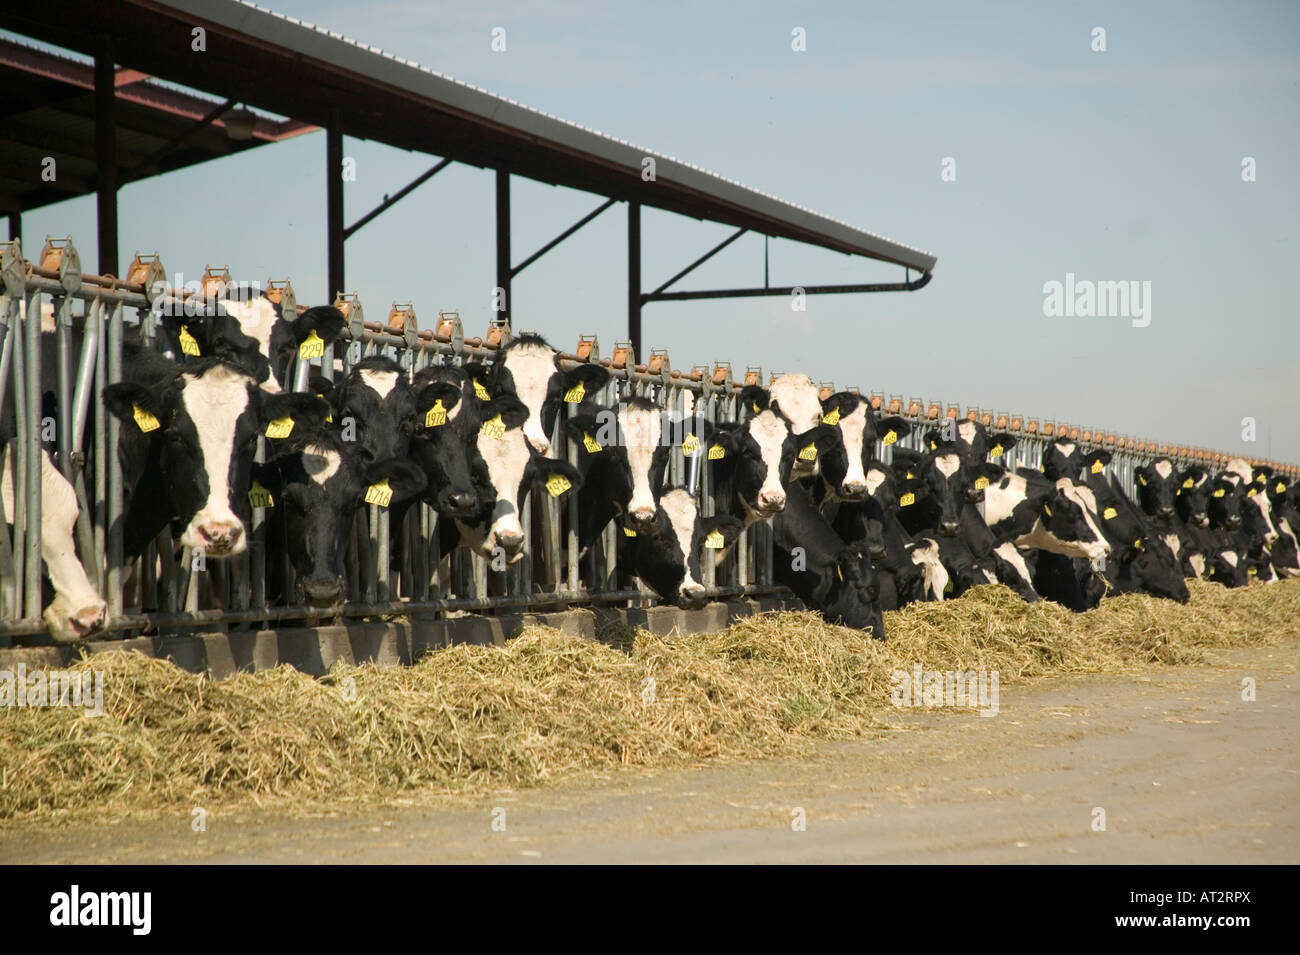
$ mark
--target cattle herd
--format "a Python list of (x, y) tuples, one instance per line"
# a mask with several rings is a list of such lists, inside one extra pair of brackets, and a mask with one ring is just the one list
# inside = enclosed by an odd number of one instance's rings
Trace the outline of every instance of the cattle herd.
[[(885, 636), (882, 613), (914, 601), (951, 600), (976, 585), (1000, 581), (1029, 601), (1047, 598), (1082, 612), (1110, 594), (1138, 592), (1186, 602), (1189, 577), (1235, 586), (1300, 575), (1300, 491), (1275, 470), (1235, 458), (1217, 473), (1160, 456), (1135, 470), (1136, 501), (1125, 492), (1106, 451), (1061, 436), (1045, 447), (1040, 468), (1014, 467), (1015, 436), (971, 420), (936, 421), (933, 429), (881, 411), (856, 391), (825, 395), (803, 374), (786, 374), (729, 392), (726, 413), (707, 416), (695, 391), (673, 404), (664, 389), (627, 387), (607, 363), (573, 361), (535, 334), (522, 334), (461, 363), (448, 351), (419, 366), (380, 346), (345, 362), (334, 358), (347, 318), (332, 305), (285, 313), (274, 298), (261, 294), (212, 303), (199, 314), (159, 298), (148, 321), (126, 327), (119, 379), (102, 388), (102, 408), (118, 420), (123, 559), (130, 564), (163, 544), (217, 562), (246, 553), (256, 524), (263, 528), (266, 605), (305, 605), (328, 617), (348, 599), (349, 549), (358, 546), (354, 528), (385, 510), (392, 544), (378, 558), (409, 572), (412, 546), (427, 547), (430, 567), (463, 545), (499, 571), (538, 559), (530, 513), (550, 499), (576, 498), (576, 505), (551, 510), (587, 590), (607, 586), (586, 554), (609, 548), (615, 587), (647, 588), (664, 601), (690, 608), (709, 599), (715, 574), (748, 527), (767, 524), (771, 583), (787, 588), (830, 621)], [(46, 573), (45, 627), (57, 642), (84, 640), (106, 625), (106, 605), (76, 554), (77, 498), (50, 447), (42, 459), (41, 555)], [(8, 522), (15, 515), (14, 407), (7, 401), (2, 502)], [(430, 540), (402, 531), (422, 504), (437, 518)]]

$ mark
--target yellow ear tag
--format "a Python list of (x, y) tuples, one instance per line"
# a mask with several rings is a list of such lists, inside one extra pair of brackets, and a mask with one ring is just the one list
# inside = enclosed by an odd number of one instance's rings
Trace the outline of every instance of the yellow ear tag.
[(1133, 545), (1135, 549), (1140, 550), (1144, 549), (1143, 540), (1139, 538), (1134, 541)]
[(567, 391), (564, 396), (565, 403), (579, 403), (585, 398), (585, 385), (580, 381)]
[[(1138, 473), (1137, 477), (1139, 484), (1145, 487), (1148, 483), (1142, 474)], [(1184, 486), (1191, 486), (1185, 483)]]
[(480, 429), (480, 435), (490, 438), (496, 439), (500, 439), (505, 435), (506, 427), (502, 420), (502, 416), (499, 414), (493, 418), (483, 423)]
[(752, 403), (752, 408), (754, 413), (761, 413), (760, 407), (756, 401)]
[(809, 461), (815, 461), (817, 457), (817, 451), (815, 443), (810, 443), (801, 450), (798, 456), (800, 460)]
[(1092, 474), (1101, 474), (1104, 470), (1104, 464), (1099, 458), (1092, 463), (1090, 470)]
[(306, 360), (323, 357), (325, 344), (313, 328), (299, 346), (299, 358)]
[(882, 439), (882, 444), (887, 445), (894, 444), (897, 440), (898, 436), (895, 430), (891, 429), (886, 433)]
[(1004, 453), (1003, 446), (999, 443), (989, 450), (989, 457), (1001, 457)]
[(707, 456), (707, 460), (722, 460), (725, 456), (725, 448), (719, 444), (715, 444), (710, 447)]
[(906, 471), (906, 478), (909, 479), (914, 479), (915, 477), (914, 473), (910, 471)]
[(700, 442), (698, 436), (690, 433), (683, 441), (681, 446), (683, 454), (687, 456), (693, 456), (698, 453), (700, 446)]
[(631, 538), (637, 537), (637, 532), (634, 530), (625, 526), (623, 528), (623, 532), (624, 536)]
[(254, 479), (252, 483), (248, 496), (251, 507), (256, 508), (270, 508), (274, 507), (274, 500), (270, 491)]
[[(325, 420), (328, 423), (332, 423), (333, 421), (332, 413), (327, 413)], [(320, 394), (315, 395), (323, 400), (326, 400), (324, 395)]]
[(1049, 505), (1044, 505), (1044, 513), (1048, 516), (1052, 516), (1052, 512)]
[(558, 497), (573, 487), (571, 483), (563, 474), (552, 474), (544, 484), (549, 494), (553, 497)]
[(704, 546), (709, 549), (723, 549), (725, 546), (725, 538), (721, 531), (715, 529), (708, 534), (704, 541)]
[(133, 417), (141, 432), (147, 433), (160, 428), (160, 423), (154, 415), (137, 404), (133, 404)]
[(840, 581), (843, 581), (843, 576), (842, 569), (837, 563), (836, 567), (837, 575)]
[(1195, 486), (1195, 482), (1193, 478), (1189, 477), (1185, 479), (1182, 485), (1182, 488), (1187, 489), (1191, 488)]
[(390, 487), (388, 479), (384, 479), (368, 487), (364, 499), (365, 503), (377, 505), (381, 507), (387, 507), (391, 500), (394, 490)]
[(426, 415), (425, 424), (427, 428), (446, 426), (448, 419), (448, 415), (443, 403), (442, 399), (437, 399)]
[(1286, 488), (1286, 484), (1283, 482), (1279, 482), (1275, 487), (1275, 492), (1280, 494), (1285, 492)]
[(599, 453), (603, 450), (603, 446), (598, 443), (589, 433), (584, 432), (583, 437), (583, 444), (587, 452), (593, 454)]
[(490, 396), (487, 390), (484, 386), (478, 379), (474, 379), (473, 384), (475, 396), (479, 399), (485, 401), (490, 400)]
[(1113, 507), (1108, 507), (1103, 510), (1103, 519), (1110, 520), (1117, 517), (1117, 510)]
[(288, 437), (291, 433), (294, 427), (294, 420), (290, 417), (287, 416), (271, 421), (268, 425), (265, 433), (268, 438), (278, 439)]
[(189, 331), (187, 325), (182, 325), (179, 335), (179, 340), (182, 353), (193, 356), (199, 356), (201, 352), (198, 342)]
[(988, 478), (984, 476), (979, 476), (974, 483), (974, 488), (977, 490), (983, 490), (987, 488), (989, 484)]
[(1252, 497), (1256, 495), (1257, 489), (1253, 487), (1247, 492), (1247, 497)]
[(930, 449), (933, 450), (937, 447), (937, 442), (930, 440), (929, 445)]
[(836, 425), (840, 419), (840, 411), (838, 407), (822, 415), (821, 423), (830, 426)]
[(915, 500), (915, 494), (912, 492), (908, 492), (899, 497), (899, 506), (904, 507), (911, 506)]
[(1249, 576), (1256, 576), (1258, 573), (1258, 568), (1254, 566), (1248, 568), (1247, 572)]
[(1225, 489), (1220, 488), (1220, 489), (1215, 490), (1212, 496), (1216, 498), (1221, 498), (1225, 496)]

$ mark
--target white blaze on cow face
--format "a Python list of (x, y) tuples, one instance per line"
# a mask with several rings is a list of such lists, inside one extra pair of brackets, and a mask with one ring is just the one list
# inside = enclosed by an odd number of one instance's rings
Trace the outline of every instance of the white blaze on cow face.
[[(661, 500), (660, 506), (667, 518), (677, 540), (678, 553), (674, 555), (675, 560), (679, 560), (684, 568), (684, 575), (679, 588), (683, 597), (690, 598), (697, 597), (704, 589), (703, 584), (694, 579), (691, 568), (692, 562), (689, 551), (692, 546), (698, 512), (698, 508), (694, 498), (683, 489), (674, 489), (667, 492)], [(723, 551), (719, 550), (715, 554), (722, 555)], [(674, 595), (663, 595), (669, 597)]]
[(958, 423), (957, 428), (958, 436), (969, 446), (973, 446), (977, 431), (975, 423), (967, 419), (963, 419)]
[(529, 342), (507, 349), (503, 367), (509, 371), (514, 383), (515, 393), (528, 409), (528, 417), (523, 427), (523, 432), (529, 444), (540, 453), (545, 454), (549, 451), (550, 441), (543, 428), (541, 415), (547, 397), (551, 379), (557, 372), (555, 361), (556, 352), (551, 347)]
[(362, 369), (359, 373), (360, 381), (376, 393), (381, 401), (387, 397), (397, 383), (398, 373), (390, 370)]
[(232, 509), (230, 479), (237, 421), (248, 410), (251, 379), (219, 364), (200, 377), (184, 374), (181, 401), (197, 432), (202, 466), (208, 482), (208, 497), (182, 533), (180, 539), (182, 546), (203, 549), (209, 556), (222, 557), (242, 553), (246, 547), (246, 538), (241, 521)]
[(1176, 533), (1164, 535), (1163, 539), (1166, 545), (1170, 548), (1176, 559), (1180, 557), (1181, 541)]
[(477, 448), (484, 461), (496, 495), (486, 535), (480, 547), (482, 553), (488, 557), (499, 544), (509, 556), (511, 564), (522, 555), (523, 531), (518, 508), (519, 497), (526, 470), (531, 459), (531, 453), (521, 428), (511, 428), (500, 438), (494, 438), (480, 433), (477, 437)]
[(1013, 568), (1023, 581), (1025, 585), (1032, 587), (1032, 578), (1028, 567), (1018, 548), (1011, 542), (1007, 542), (994, 547), (994, 553)]
[(341, 463), (341, 457), (337, 451), (331, 448), (320, 446), (308, 446), (301, 455), (304, 469), (315, 484), (323, 486), (339, 470)]
[(887, 478), (887, 473), (878, 468), (873, 467), (865, 473), (865, 479), (866, 493), (870, 496), (874, 496), (878, 490), (885, 482)]
[(779, 376), (772, 383), (769, 390), (770, 402), (777, 405), (782, 413), (791, 423), (791, 430), (797, 434), (807, 431), (820, 423), (822, 412), (818, 389), (807, 375), (791, 373)]
[(1271, 514), (1271, 504), (1265, 492), (1260, 491), (1243, 499), (1244, 506), (1253, 506), (1258, 510), (1264, 530), (1264, 540), (1265, 546), (1271, 546), (1280, 536)]
[(1224, 469), (1224, 477), (1231, 475), (1239, 477), (1242, 483), (1247, 484), (1251, 482), (1253, 474), (1253, 467), (1243, 458), (1237, 457), (1228, 461)]
[(656, 506), (650, 481), (651, 464), (661, 439), (662, 423), (660, 410), (624, 405), (618, 411), (618, 423), (632, 478), (632, 494), (628, 507), (628, 512), (635, 522), (644, 525), (653, 520)]
[(785, 441), (790, 432), (790, 428), (785, 421), (768, 409), (748, 420), (747, 427), (749, 433), (758, 446), (761, 460), (767, 470), (757, 496), (757, 502), (763, 517), (784, 509), (786, 495), (781, 483), (781, 459)]
[[(221, 301), (221, 307), (228, 315), (237, 321), (243, 333), (257, 341), (259, 353), (270, 358), (270, 340), (273, 328), (277, 320), (274, 304), (263, 295), (256, 295), (245, 300), (235, 299)], [(279, 393), (281, 389), (273, 374), (260, 387), (271, 393)]]
[[(77, 557), (74, 541), (74, 528), (79, 509), (73, 487), (55, 466), (47, 453), (42, 451), (41, 553), (55, 596), (42, 615), (49, 633), (57, 642), (68, 643), (82, 639), (103, 625), (107, 615), (106, 603), (89, 580), (85, 568)], [(14, 460), (7, 447), (4, 451), (3, 473), (0, 479), (0, 501), (11, 521), (14, 513), (13, 474)]]
[(1091, 489), (1064, 476), (1055, 484), (1062, 494), (1082, 509), (1085, 522), (1094, 537), (1094, 542), (1065, 542), (1068, 546), (1073, 545), (1083, 551), (1082, 555), (1094, 560), (1109, 554), (1110, 547), (1096, 522), (1098, 511), (1095, 495)]
[(839, 428), (847, 457), (847, 467), (843, 483), (843, 490), (847, 495), (860, 496), (865, 493), (873, 493), (863, 467), (865, 429), (867, 424), (868, 406), (866, 402), (860, 402), (853, 412), (840, 418), (837, 424)]
[(926, 537), (924, 546), (913, 547), (910, 555), (913, 564), (921, 569), (927, 596), (934, 601), (943, 601), (950, 577), (940, 558), (938, 543)]
[(946, 478), (951, 478), (960, 469), (961, 463), (960, 458), (955, 454), (946, 454), (935, 458), (935, 468)]
[(1172, 465), (1167, 459), (1161, 459), (1154, 463), (1154, 468), (1158, 476), (1164, 479), (1168, 479), (1172, 473)]
[(1198, 579), (1204, 578), (1206, 567), (1205, 555), (1201, 554), (1189, 555), (1188, 562), (1194, 576)]

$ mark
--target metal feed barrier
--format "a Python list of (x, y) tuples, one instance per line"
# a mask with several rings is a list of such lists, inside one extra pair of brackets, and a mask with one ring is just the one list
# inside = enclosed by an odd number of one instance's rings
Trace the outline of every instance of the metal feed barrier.
[[(73, 485), (80, 508), (75, 530), (76, 546), (89, 576), (109, 605), (108, 634), (252, 628), (290, 621), (320, 622), (321, 618), (559, 609), (571, 605), (647, 605), (657, 598), (643, 589), (618, 589), (617, 526), (612, 521), (585, 557), (577, 555), (578, 500), (531, 493), (522, 517), (526, 557), (502, 572), (490, 572), (488, 560), (463, 548), (438, 559), (438, 514), (422, 502), (411, 509), (403, 527), (391, 527), (387, 508), (364, 504), (351, 534), (346, 557), (346, 601), (340, 611), (266, 603), (265, 512), (254, 508), (248, 550), (234, 558), (197, 563), (164, 532), (130, 566), (123, 558), (123, 484), (116, 453), (120, 424), (100, 408), (99, 392), (121, 378), (123, 337), (130, 326), (147, 346), (162, 347), (153, 304), (160, 295), (184, 298), (184, 290), (168, 289), (159, 256), (136, 255), (123, 279), (82, 273), (74, 244), (48, 238), (35, 262), (24, 260), (18, 240), (0, 246), (0, 413), (13, 412), (14, 513), (3, 515), (13, 533), (0, 535), (0, 641), (43, 632), (40, 538), (42, 445), (53, 445), (55, 464)], [(368, 322), (354, 293), (333, 302), (347, 318), (344, 331), (319, 359), (297, 359), (291, 378), (295, 390), (305, 390), (313, 369), (328, 379), (347, 374), (362, 357), (387, 354), (411, 374), (430, 365), (492, 360), (510, 339), (510, 328), (493, 324), (483, 338), (466, 338), (457, 312), (441, 312), (433, 328), (420, 330), (412, 305), (393, 305), (385, 324)], [(736, 381), (728, 362), (674, 371), (665, 351), (653, 350), (643, 365), (622, 341), (602, 360), (594, 334), (560, 357), (564, 367), (600, 362), (612, 379), (593, 399), (607, 405), (636, 394), (679, 416), (701, 415), (714, 424), (738, 420), (740, 387), (762, 383), (762, 369), (751, 367)], [(1134, 468), (1162, 453), (1185, 465), (1221, 466), (1230, 456), (971, 408), (964, 417), (1017, 435), (1017, 445), (1003, 464), (1038, 466), (1047, 441), (1066, 433), (1086, 447), (1105, 447), (1115, 455), (1111, 466), (1132, 494)], [(773, 585), (771, 527), (761, 521), (741, 536), (717, 571), (706, 560), (703, 584), (711, 598), (751, 597), (788, 592)], [(900, 444), (920, 449), (925, 431), (961, 416), (959, 407), (877, 393), (868, 396), (878, 412), (902, 415), (915, 429)], [(218, 299), (231, 280), (227, 271), (207, 269), (195, 295)], [(290, 282), (272, 280), (264, 290), (289, 315), (298, 310)], [(551, 436), (552, 451), (578, 463), (563, 430), (569, 405), (564, 405)], [(697, 452), (701, 512), (710, 517), (717, 508), (701, 454)], [(675, 446), (669, 459), (669, 484), (686, 484), (689, 462)], [(53, 307), (54, 333), (41, 340), (42, 307)], [(405, 534), (400, 567), (391, 568), (393, 534)], [(56, 369), (43, 375), (41, 353), (53, 343)], [(53, 420), (43, 414), (43, 393), (52, 389), (57, 402)], [(281, 566), (284, 594), (295, 594), (293, 571)], [(1293, 478), (1297, 468), (1266, 462)], [(881, 445), (877, 451), (887, 461), (893, 448)], [(579, 559), (588, 561), (584, 588)], [(569, 509), (565, 534), (560, 507)]]

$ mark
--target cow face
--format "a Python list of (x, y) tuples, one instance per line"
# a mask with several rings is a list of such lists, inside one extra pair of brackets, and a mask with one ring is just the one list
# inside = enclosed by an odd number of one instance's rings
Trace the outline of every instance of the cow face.
[(1138, 488), (1138, 500), (1143, 511), (1152, 516), (1168, 519), (1174, 517), (1178, 493), (1187, 477), (1181, 480), (1172, 463), (1168, 458), (1162, 457), (1134, 470), (1135, 478)]
[(1253, 544), (1271, 547), (1278, 539), (1279, 533), (1273, 519), (1271, 503), (1265, 488), (1255, 481), (1240, 489), (1242, 527)]
[(1199, 527), (1209, 527), (1208, 504), (1212, 490), (1210, 477), (1204, 468), (1193, 466), (1182, 471), (1177, 477), (1177, 487), (1175, 501), (1175, 510), (1180, 520), (1189, 525)]
[(356, 513), (368, 488), (385, 481), (392, 494), (386, 507), (408, 502), (424, 488), (425, 478), (417, 466), (407, 461), (393, 460), (363, 464), (354, 443), (342, 441), (338, 427), (326, 427), (298, 449), (284, 451), (262, 465), (255, 465), (256, 480), (269, 492), (271, 507), (267, 513), (268, 540), (272, 548), (282, 546), (297, 575), (297, 600), (314, 607), (332, 607), (343, 600), (344, 556)]
[(549, 493), (559, 498), (582, 484), (578, 471), (565, 462), (547, 458), (534, 451), (522, 431), (530, 413), (522, 401), (511, 395), (504, 395), (481, 404), (479, 410), (482, 422), (471, 443), (472, 466), (477, 498), (476, 510), (470, 519), (457, 519), (456, 524), (463, 538), (485, 556), (492, 556), (499, 547), (510, 564), (521, 558), (524, 536), (520, 517), (526, 495), (535, 484), (545, 484)]
[(886, 556), (886, 544), (884, 530), (884, 521), (887, 515), (895, 513), (898, 506), (898, 496), (894, 479), (890, 469), (881, 464), (874, 462), (864, 472), (864, 481), (867, 489), (866, 512), (866, 543), (869, 557), (874, 561), (883, 560)]
[(824, 423), (837, 429), (840, 440), (818, 456), (822, 476), (833, 499), (861, 501), (868, 495), (866, 470), (875, 459), (877, 440), (891, 444), (910, 433), (910, 426), (903, 418), (895, 416), (878, 421), (868, 400), (852, 393), (842, 392), (828, 398), (822, 405)]
[[(818, 426), (822, 417), (822, 406), (819, 395), (819, 390), (805, 374), (783, 374), (774, 379), (767, 393), (767, 401), (762, 406), (784, 419), (793, 434), (802, 434)], [(798, 455), (792, 462), (792, 471), (797, 476), (820, 474), (821, 458)], [(838, 440), (838, 431), (827, 436)], [(761, 391), (752, 385), (747, 391)], [(750, 404), (745, 406), (752, 410), (754, 403), (752, 399)], [(742, 391), (742, 405), (746, 392)]]
[(180, 364), (204, 366), (215, 360), (246, 370), (254, 379), (272, 392), (280, 390), (270, 376), (270, 364), (258, 339), (245, 333), (237, 317), (228, 313), (224, 307), (226, 303), (208, 302), (196, 309), (193, 301), (189, 304), (170, 298), (160, 298), (154, 301), (154, 311), (160, 320), (159, 330), (166, 353)]
[(943, 537), (956, 537), (960, 531), (960, 512), (970, 486), (970, 481), (964, 470), (959, 448), (952, 442), (939, 442), (934, 449), (920, 461), (918, 473), (920, 480), (924, 482), (938, 514), (935, 528)]
[(566, 372), (559, 367), (559, 352), (538, 335), (525, 334), (511, 341), (492, 368), (489, 391), (492, 396), (512, 394), (519, 398), (528, 410), (528, 417), (523, 426), (525, 438), (534, 450), (541, 454), (547, 454), (556, 419), (561, 403), (579, 404), (588, 396), (592, 397), (609, 381), (610, 373), (600, 365), (582, 364)]
[(1221, 476), (1214, 479), (1210, 484), (1207, 508), (1210, 526), (1216, 528), (1222, 528), (1232, 531), (1239, 530), (1242, 522), (1241, 511), (1242, 485), (1237, 481)]
[(465, 397), (467, 380), (461, 369), (449, 366), (438, 366), (418, 372), (413, 386), (416, 396), (416, 428), (410, 443), (410, 456), (427, 478), (422, 498), (441, 515), (453, 518), (466, 518), (473, 514), (478, 502), (470, 461), (469, 445), (476, 437), (481, 421), (470, 400)]
[[(307, 430), (321, 426), (330, 408), (318, 397), (306, 394), (268, 395), (246, 374), (219, 362), (182, 371), (173, 377), (150, 383), (127, 381), (108, 386), (103, 393), (106, 407), (123, 422), (123, 431), (132, 436), (123, 442), (122, 453), (130, 455), (137, 431), (149, 442), (143, 453), (156, 465), (158, 482), (167, 495), (171, 518), (185, 525), (180, 538), (182, 546), (202, 550), (209, 557), (224, 557), (243, 552), (246, 547), (245, 527), (251, 513), (248, 498), (255, 441), (271, 421), (286, 420)], [(158, 502), (133, 502), (134, 509), (146, 508), (159, 515)]]
[(1177, 560), (1171, 550), (1156, 538), (1137, 538), (1118, 551), (1121, 564), (1129, 576), (1132, 584), (1138, 590), (1160, 597), (1186, 603), (1190, 601), (1190, 594)]
[(864, 554), (851, 547), (844, 549), (825, 573), (825, 580), (816, 597), (821, 614), (828, 622), (862, 630), (870, 630), (873, 638), (883, 640), (886, 636), (879, 601), (879, 583), (875, 570)]
[(663, 599), (689, 609), (696, 609), (706, 602), (702, 568), (705, 561), (713, 561), (716, 566), (743, 530), (742, 522), (731, 516), (701, 517), (694, 497), (682, 488), (673, 488), (663, 494), (653, 520), (632, 539), (633, 571)]
[(400, 366), (393, 360), (380, 356), (370, 356), (358, 362), (335, 392), (336, 417), (346, 434), (352, 429), (362, 462), (367, 463), (407, 456), (410, 442), (418, 424), (416, 395)]
[(738, 500), (748, 519), (764, 519), (784, 509), (786, 498), (785, 484), (789, 481), (791, 468), (796, 453), (794, 438), (786, 421), (767, 409), (742, 423), (720, 425), (711, 440), (709, 458), (718, 462), (715, 472), (719, 475), (719, 490), (727, 486), (734, 500)]
[(1250, 582), (1249, 567), (1247, 559), (1232, 548), (1223, 550), (1206, 555), (1204, 576), (1210, 580), (1230, 588), (1241, 587)]
[(1096, 522), (1095, 516), (1099, 514), (1096, 498), (1093, 490), (1066, 477), (1057, 480), (1055, 492), (1042, 497), (1039, 502), (1039, 523), (1053, 546), (1039, 545), (1055, 553), (1097, 560), (1110, 554), (1110, 546)]

